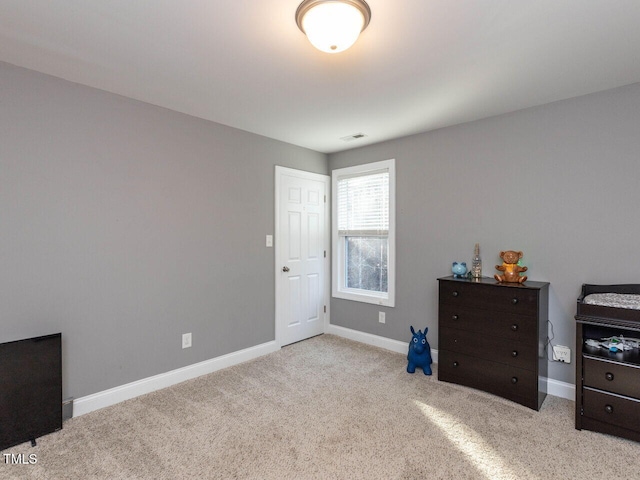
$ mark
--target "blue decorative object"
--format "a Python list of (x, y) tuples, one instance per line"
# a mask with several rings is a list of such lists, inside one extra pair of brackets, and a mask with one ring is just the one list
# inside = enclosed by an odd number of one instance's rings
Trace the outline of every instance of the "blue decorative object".
[(459, 263), (457, 262), (453, 262), (452, 267), (453, 278), (463, 278), (466, 276), (467, 270), (466, 262)]
[(426, 336), (428, 329), (426, 327), (424, 333), (421, 331), (415, 332), (413, 326), (410, 327), (413, 336), (409, 344), (407, 372), (413, 374), (415, 371), (416, 367), (421, 368), (425, 375), (432, 375), (431, 365), (432, 361), (430, 345), (427, 341)]

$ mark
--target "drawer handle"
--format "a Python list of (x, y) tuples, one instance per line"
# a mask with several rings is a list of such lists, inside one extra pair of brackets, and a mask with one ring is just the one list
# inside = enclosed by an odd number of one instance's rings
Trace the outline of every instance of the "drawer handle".
[(454, 320), (458, 320), (459, 316), (457, 314), (453, 314), (455, 315), (452, 315), (452, 319)]
[(456, 297), (460, 294), (456, 291), (454, 291), (452, 294), (453, 297)]
[(611, 381), (614, 379), (614, 375), (612, 373), (608, 372), (605, 375), (606, 380)]
[(517, 331), (518, 329), (518, 325), (516, 324), (512, 324), (511, 326), (511, 330), (513, 331)]
[(518, 299), (517, 298), (513, 298), (511, 301), (512, 304), (515, 305), (518, 303)]
[(511, 382), (512, 384), (516, 384), (518, 382), (518, 378), (514, 376), (514, 377), (511, 378)]
[(512, 350), (511, 356), (515, 358), (516, 357), (518, 356), (518, 353), (515, 349), (513, 352)]
[(613, 408), (611, 405), (607, 404), (604, 409), (606, 413), (611, 414), (612, 414), (614, 409)]
[(459, 365), (460, 364), (456, 361), (453, 362), (453, 367), (458, 367)]

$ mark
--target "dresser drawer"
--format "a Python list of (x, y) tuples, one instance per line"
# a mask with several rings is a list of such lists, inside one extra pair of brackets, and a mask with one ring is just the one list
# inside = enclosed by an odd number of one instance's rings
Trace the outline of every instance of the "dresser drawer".
[(611, 394), (586, 387), (583, 390), (583, 415), (599, 421), (637, 431), (640, 430), (640, 401), (633, 398)]
[(530, 341), (524, 342), (503, 339), (496, 336), (479, 335), (474, 332), (441, 327), (439, 333), (439, 348), (454, 352), (463, 353), (469, 356), (480, 358), (528, 370), (535, 370), (538, 362), (536, 343)]
[(463, 385), (485, 391), (519, 403), (538, 410), (538, 379), (534, 371), (523, 369), (469, 356), (460, 353), (439, 349), (438, 378), (439, 380)]
[(440, 303), (464, 306), (472, 306), (476, 308), (490, 308), (491, 310), (524, 315), (537, 315), (538, 309), (538, 290), (518, 286), (479, 284), (451, 281), (440, 281), (439, 297)]
[(439, 325), (475, 332), (481, 334), (488, 334), (507, 339), (535, 341), (538, 336), (537, 318), (528, 316), (473, 308), (473, 307), (450, 304), (440, 304), (439, 311)]
[(629, 364), (623, 364), (611, 361), (585, 356), (583, 358), (583, 383), (585, 386), (640, 399), (640, 367)]

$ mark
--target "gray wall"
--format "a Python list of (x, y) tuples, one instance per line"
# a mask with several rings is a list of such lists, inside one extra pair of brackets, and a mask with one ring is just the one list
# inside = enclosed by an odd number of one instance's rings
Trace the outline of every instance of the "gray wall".
[[(452, 260), (470, 262), (475, 242), (480, 242), (484, 275), (494, 275), (500, 249), (523, 250), (530, 280), (550, 281), (550, 319), (554, 327), (555, 343), (571, 346), (574, 358), (575, 327), (574, 323), (575, 305), (582, 284), (640, 283), (640, 224), (637, 211), (640, 201), (640, 83), (629, 86), (383, 143), (329, 155), (330, 169), (393, 158), (397, 161), (397, 287), (395, 308), (385, 308), (338, 299), (331, 301), (331, 323), (402, 341), (410, 340), (409, 325), (428, 327), (430, 344), (437, 349), (437, 277), (449, 275)], [(561, 381), (574, 382), (574, 359), (569, 364), (550, 363), (549, 377)], [(378, 323), (378, 310), (386, 310), (386, 324)]]
[[(64, 395), (78, 397), (273, 340), (274, 336), (274, 249), (264, 247), (265, 234), (273, 234), (274, 164), (327, 174), (326, 155), (0, 63), (0, 341), (63, 331)], [(582, 283), (640, 283), (637, 239), (640, 227), (634, 207), (640, 203), (640, 84), (331, 155), (331, 169), (390, 158), (397, 160), (397, 307), (389, 309), (332, 298), (331, 323), (404, 341), (410, 325), (430, 326), (430, 342), (437, 349), (437, 277), (449, 274), (451, 260), (470, 261), (474, 242), (481, 244), (485, 275), (493, 275), (499, 249), (523, 249), (531, 280), (551, 281), (550, 319), (555, 326), (555, 343), (573, 346), (575, 301)], [(574, 365), (552, 364), (549, 377), (572, 383)], [(194, 347), (182, 351), (179, 336), (192, 331)], [(387, 311), (387, 324), (378, 324), (377, 311)]]
[[(274, 340), (274, 248), (265, 248), (265, 235), (274, 233), (274, 165), (280, 165), (328, 174), (326, 155), (1, 63), (0, 67), (0, 342), (61, 331), (63, 335), (64, 395), (76, 398), (255, 345)], [(193, 348), (181, 350), (181, 333), (193, 332)]]

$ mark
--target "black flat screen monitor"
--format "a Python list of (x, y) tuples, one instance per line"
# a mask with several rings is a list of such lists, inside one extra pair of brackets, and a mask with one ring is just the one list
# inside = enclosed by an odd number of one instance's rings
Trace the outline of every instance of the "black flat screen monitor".
[(0, 450), (29, 441), (33, 442), (39, 437), (62, 428), (62, 373), (61, 350), (61, 333), (4, 343), (0, 343)]

